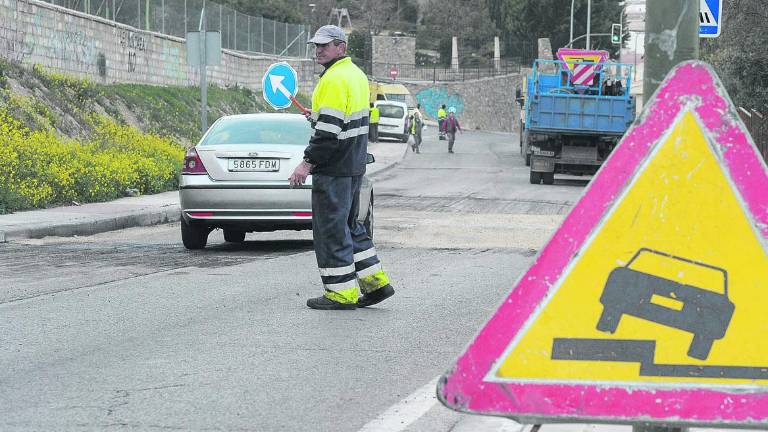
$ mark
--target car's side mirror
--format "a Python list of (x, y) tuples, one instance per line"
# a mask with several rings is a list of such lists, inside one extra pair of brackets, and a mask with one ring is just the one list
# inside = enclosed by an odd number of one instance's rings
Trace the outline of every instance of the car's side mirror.
[(370, 164), (375, 162), (375, 158), (374, 158), (373, 154), (369, 153), (367, 153), (366, 164)]

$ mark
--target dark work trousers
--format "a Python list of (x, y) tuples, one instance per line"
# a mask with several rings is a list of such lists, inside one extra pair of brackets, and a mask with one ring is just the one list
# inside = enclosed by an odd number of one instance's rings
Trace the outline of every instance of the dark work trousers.
[(318, 266), (327, 297), (343, 303), (357, 303), (358, 289), (365, 293), (373, 291), (389, 282), (382, 269), (373, 244), (361, 222), (357, 221), (362, 176), (339, 177), (313, 174), (312, 198), (314, 247)]
[(378, 140), (378, 123), (372, 123), (370, 124), (369, 125), (369, 141), (373, 142), (377, 142)]

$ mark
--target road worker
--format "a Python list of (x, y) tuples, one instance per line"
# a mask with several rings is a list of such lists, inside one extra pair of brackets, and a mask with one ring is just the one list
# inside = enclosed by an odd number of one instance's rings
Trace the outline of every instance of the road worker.
[(314, 132), (304, 153), (304, 158), (289, 177), (289, 183), (294, 187), (303, 185), (308, 175), (312, 173), (312, 220), (315, 252), (321, 278), (325, 291), (324, 295), (307, 300), (307, 306), (313, 309), (334, 310), (350, 310), (375, 304), (395, 294), (388, 275), (382, 268), (373, 243), (363, 225), (357, 219), (361, 185), (366, 166), (369, 117), (369, 89), (367, 77), (346, 55), (347, 39), (342, 29), (333, 25), (327, 25), (319, 28), (309, 43), (314, 44), (316, 61), (324, 67), (312, 96), (311, 120)]

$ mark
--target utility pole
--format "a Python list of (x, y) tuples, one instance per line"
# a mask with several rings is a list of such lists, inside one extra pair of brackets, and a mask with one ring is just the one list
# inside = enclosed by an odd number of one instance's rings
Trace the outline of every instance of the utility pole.
[(200, 113), (201, 117), (201, 132), (204, 134), (207, 130), (207, 84), (206, 80), (207, 70), (207, 51), (206, 32), (207, 30), (205, 14), (205, 0), (201, 12), (199, 28), (200, 36), (200, 60), (200, 80), (201, 102), (201, 108)]
[(590, 37), (591, 29), (591, 6), (592, 0), (588, 0), (587, 16), (586, 39), (586, 48), (587, 50), (591, 49)]
[(680, 62), (699, 58), (699, 6), (700, 0), (647, 0), (646, 5), (645, 50), (645, 58), (643, 86), (643, 103), (647, 102), (670, 70)]

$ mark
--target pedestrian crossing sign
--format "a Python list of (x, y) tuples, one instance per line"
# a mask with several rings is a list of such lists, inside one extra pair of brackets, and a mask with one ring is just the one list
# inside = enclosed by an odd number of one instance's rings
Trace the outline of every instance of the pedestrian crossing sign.
[(764, 319), (768, 294), (768, 169), (712, 69), (704, 63), (693, 61), (678, 65), (669, 75), (556, 232), (488, 322), (438, 385), (438, 397), (448, 407), (465, 412), (508, 416), (526, 423), (562, 422), (647, 423), (690, 426), (767, 428), (768, 418), (768, 321)]
[(722, 4), (722, 0), (700, 0), (699, 21), (700, 23), (699, 36), (705, 38), (711, 38), (719, 36), (722, 28), (721, 23), (722, 13), (723, 9)]

